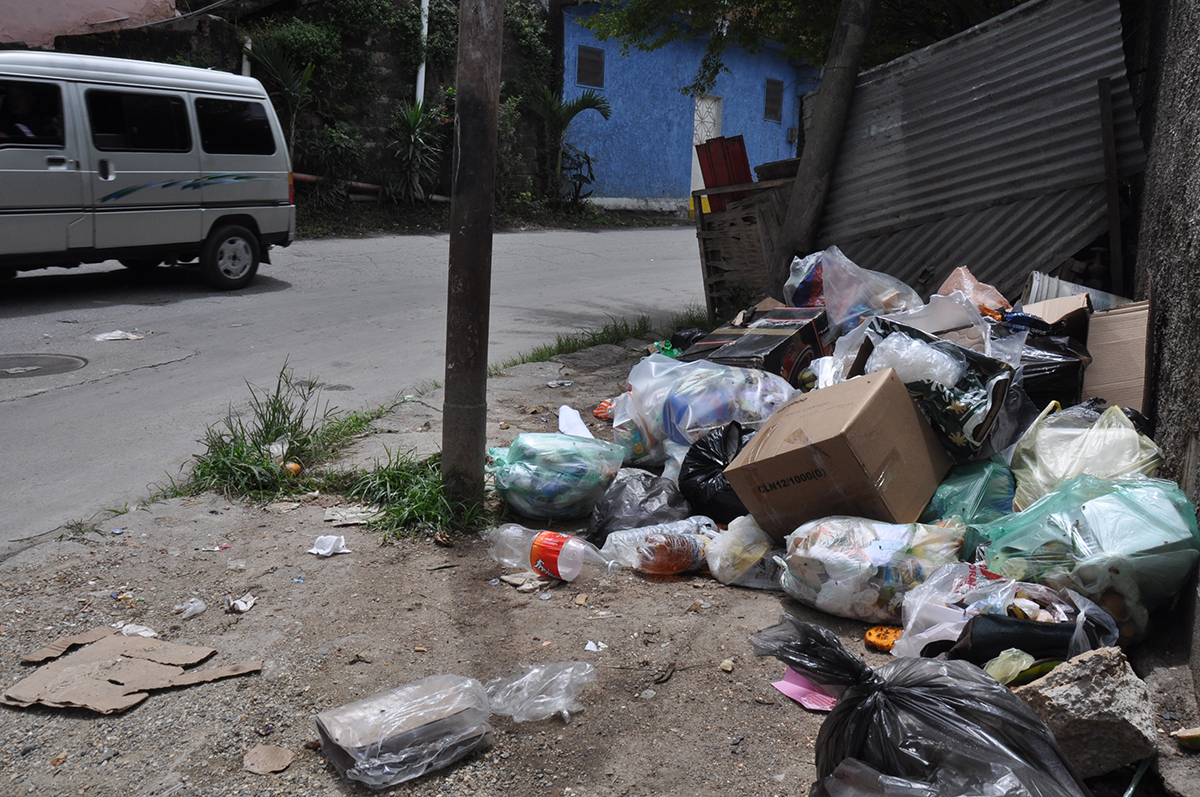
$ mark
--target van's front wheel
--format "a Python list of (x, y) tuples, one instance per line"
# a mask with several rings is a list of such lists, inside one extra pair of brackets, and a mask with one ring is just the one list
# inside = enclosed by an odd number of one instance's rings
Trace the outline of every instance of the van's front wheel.
[(247, 286), (256, 274), (259, 263), (260, 249), (256, 236), (248, 229), (239, 225), (226, 225), (213, 230), (205, 242), (200, 257), (201, 272), (208, 283), (221, 290), (234, 290)]

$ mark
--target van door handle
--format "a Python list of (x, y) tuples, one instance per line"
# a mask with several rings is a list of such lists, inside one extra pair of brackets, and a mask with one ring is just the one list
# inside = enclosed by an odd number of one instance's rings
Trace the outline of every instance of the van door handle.
[(112, 167), (112, 163), (109, 159), (105, 158), (99, 160), (98, 165), (99, 179), (106, 181), (111, 180), (115, 178), (115, 173)]
[(75, 168), (77, 163), (74, 159), (69, 159), (63, 156), (48, 156), (46, 159), (47, 166), (52, 170), (66, 170)]

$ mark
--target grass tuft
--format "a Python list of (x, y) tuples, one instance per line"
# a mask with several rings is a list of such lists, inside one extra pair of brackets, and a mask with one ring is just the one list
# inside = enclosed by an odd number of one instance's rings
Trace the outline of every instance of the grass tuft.
[(428, 530), (444, 530), (467, 531), (479, 529), (491, 524), (497, 517), (494, 501), (470, 502), (451, 502), (443, 488), (440, 455), (418, 460), (413, 452), (395, 453), (388, 451), (388, 459), (374, 469), (359, 476), (346, 491), (349, 496), (361, 502), (381, 507), (383, 515), (370, 526), (383, 534), (385, 538), (402, 536)]

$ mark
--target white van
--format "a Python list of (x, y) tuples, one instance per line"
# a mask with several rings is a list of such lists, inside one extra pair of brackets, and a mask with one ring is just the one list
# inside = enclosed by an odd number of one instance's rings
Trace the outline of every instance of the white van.
[(195, 68), (122, 59), (33, 51), (0, 51), (0, 277), (49, 266), (69, 267), (115, 259), (132, 269), (197, 262), (207, 282), (227, 291), (248, 285), (273, 245), (289, 246), (295, 231), (295, 210), (289, 157), (281, 127), (263, 86), (254, 78)]

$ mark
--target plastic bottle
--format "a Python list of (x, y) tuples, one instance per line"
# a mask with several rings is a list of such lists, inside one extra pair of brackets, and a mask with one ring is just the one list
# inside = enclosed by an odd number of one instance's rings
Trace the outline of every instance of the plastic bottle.
[(517, 524), (505, 524), (486, 534), (493, 544), (488, 554), (503, 566), (514, 568), (529, 568), (542, 575), (566, 581), (579, 581), (594, 577), (615, 574), (621, 570), (620, 564), (605, 558), (595, 546), (580, 537), (554, 532), (529, 529)]
[(610, 532), (600, 554), (625, 566), (647, 573), (665, 575), (703, 569), (706, 565), (707, 544), (718, 532), (715, 521), (703, 516), (695, 516), (681, 520), (639, 528)]

